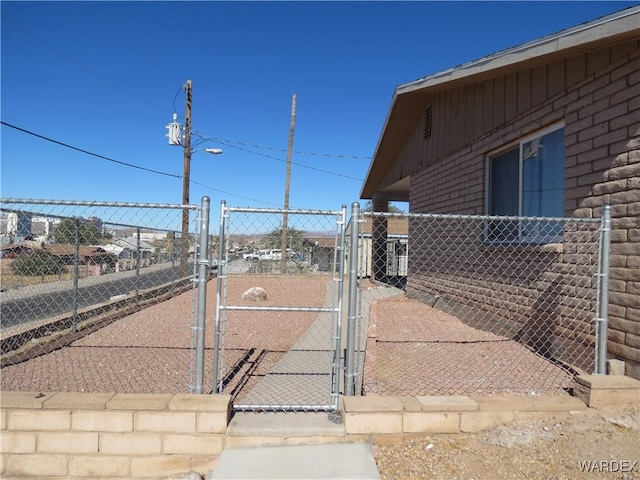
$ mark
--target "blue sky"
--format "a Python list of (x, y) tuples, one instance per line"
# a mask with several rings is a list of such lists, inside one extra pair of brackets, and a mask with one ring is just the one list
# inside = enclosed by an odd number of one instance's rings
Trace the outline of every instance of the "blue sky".
[[(194, 148), (223, 148), (224, 154), (214, 156), (195, 150), (191, 164), (190, 203), (198, 203), (203, 194), (210, 197), (214, 211), (223, 199), (231, 206), (272, 207), (283, 206), (292, 94), (297, 96), (290, 202), (291, 208), (338, 209), (357, 200), (396, 86), (637, 4), (633, 2), (342, 2), (25, 2), (1, 1), (1, 120), (32, 133), (1, 125), (1, 197), (169, 203), (182, 203), (183, 148), (168, 145), (165, 128), (175, 111), (184, 122), (185, 104), (184, 82), (193, 81), (192, 123)], [(91, 155), (42, 139), (38, 135), (95, 154)]]

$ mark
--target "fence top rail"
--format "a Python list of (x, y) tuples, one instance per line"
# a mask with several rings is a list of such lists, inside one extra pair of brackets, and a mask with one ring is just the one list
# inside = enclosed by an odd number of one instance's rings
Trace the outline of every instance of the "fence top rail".
[(588, 217), (534, 217), (512, 216), (469, 215), (461, 214), (416, 213), (392, 212), (362, 212), (363, 216), (368, 217), (405, 218), (413, 218), (461, 220), (506, 221), (550, 222), (562, 222), (566, 223), (571, 222), (598, 223), (602, 221), (601, 217), (590, 218)]
[(194, 205), (168, 204), (160, 203), (145, 203), (123, 202), (86, 201), (66, 200), (38, 199), (4, 198), (0, 198), (0, 205), (7, 204), (49, 205), (72, 206), (103, 207), (128, 208), (170, 209), (185, 209), (196, 210), (201, 207)]
[[(288, 209), (264, 208), (234, 207), (225, 207), (226, 211), (230, 212), (251, 213), (285, 214), (294, 215), (310, 215), (329, 216), (342, 215), (343, 211), (323, 210)], [(346, 209), (346, 205), (342, 207)]]

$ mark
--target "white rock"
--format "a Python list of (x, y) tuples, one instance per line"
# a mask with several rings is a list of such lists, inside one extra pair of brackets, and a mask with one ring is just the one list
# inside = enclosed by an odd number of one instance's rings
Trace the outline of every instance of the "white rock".
[(242, 298), (243, 300), (262, 301), (267, 300), (268, 296), (266, 290), (260, 287), (253, 287), (243, 293)]

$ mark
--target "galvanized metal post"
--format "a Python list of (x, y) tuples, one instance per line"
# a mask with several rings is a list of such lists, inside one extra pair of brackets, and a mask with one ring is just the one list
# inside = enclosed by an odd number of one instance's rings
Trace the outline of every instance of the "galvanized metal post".
[(221, 393), (222, 387), (222, 382), (218, 383), (219, 379), (220, 335), (220, 314), (221, 294), (223, 287), (223, 275), (220, 275), (220, 271), (225, 269), (222, 263), (224, 256), (224, 246), (226, 242), (225, 237), (226, 215), (226, 202), (221, 200), (219, 236), (218, 247), (218, 269), (217, 280), (216, 303), (215, 320), (213, 346), (213, 384), (212, 393), (215, 394)]
[(337, 317), (336, 323), (335, 342), (332, 370), (332, 391), (333, 407), (337, 410), (339, 406), (340, 378), (342, 334), (343, 299), (344, 289), (344, 280), (345, 264), (346, 242), (345, 236), (346, 228), (346, 205), (343, 205), (341, 210), (339, 248), (339, 253), (337, 257), (338, 267)]
[(595, 366), (594, 374), (606, 374), (607, 349), (608, 331), (608, 307), (609, 287), (610, 265), (611, 220), (611, 208), (608, 204), (603, 207), (600, 237), (598, 266), (597, 281), (597, 306), (596, 331)]
[(78, 316), (78, 297), (79, 269), (80, 231), (80, 219), (75, 217), (74, 250), (74, 258), (73, 281), (73, 302), (72, 331), (77, 332)]
[(198, 249), (198, 273), (197, 277), (198, 289), (196, 340), (196, 371), (194, 391), (191, 393), (203, 394), (204, 365), (205, 330), (206, 312), (206, 300), (208, 275), (210, 264), (208, 253), (209, 220), (210, 210), (210, 201), (209, 197), (205, 196), (201, 199), (200, 230)]
[(349, 254), (349, 285), (348, 304), (347, 333), (345, 359), (345, 387), (344, 396), (355, 396), (354, 367), (354, 357), (356, 322), (358, 277), (357, 273), (358, 259), (358, 243), (359, 203), (353, 202), (351, 212), (351, 223), (350, 236), (351, 242)]

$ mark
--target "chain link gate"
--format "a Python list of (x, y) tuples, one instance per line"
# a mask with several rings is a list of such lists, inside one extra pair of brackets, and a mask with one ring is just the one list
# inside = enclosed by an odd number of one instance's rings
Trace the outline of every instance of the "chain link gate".
[(340, 371), (342, 346), (346, 207), (339, 211), (263, 209), (228, 207), (222, 201), (220, 217), (220, 233), (216, 243), (218, 270), (213, 348), (213, 392), (231, 394), (235, 411), (337, 411), (341, 380)]
[(1, 301), (2, 390), (143, 393), (174, 393), (192, 390), (194, 364), (193, 347), (195, 339), (196, 303), (194, 254), (198, 249), (191, 233), (201, 221), (202, 209), (194, 205), (19, 199), (0, 199), (0, 212), (2, 243), (0, 265), (2, 270)]
[[(603, 218), (543, 218), (426, 214), (363, 213), (358, 218), (358, 230), (350, 234), (358, 237), (359, 307), (358, 316), (364, 332), (357, 344), (361, 350), (355, 358), (356, 392), (363, 394), (394, 395), (452, 395), (562, 392), (572, 388), (572, 377), (576, 372), (605, 373), (607, 326), (607, 291), (609, 263), (610, 208), (605, 206)], [(376, 302), (373, 325), (368, 322), (368, 303), (384, 293), (390, 298)]]

